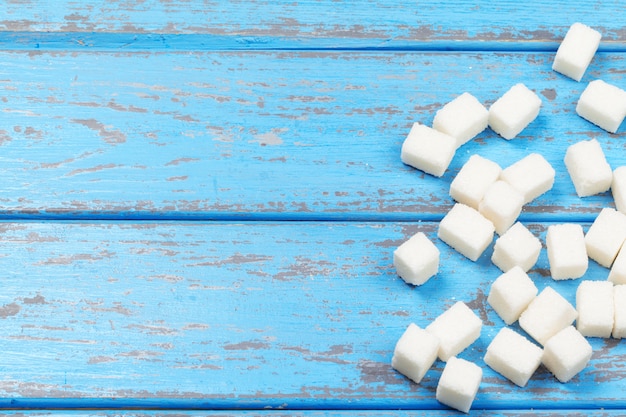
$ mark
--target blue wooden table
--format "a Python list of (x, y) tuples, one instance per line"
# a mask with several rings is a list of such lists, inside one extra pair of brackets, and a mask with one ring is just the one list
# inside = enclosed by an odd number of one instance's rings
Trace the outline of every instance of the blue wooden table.
[[(465, 301), (485, 322), (480, 339), (460, 356), (480, 364), (485, 373), (472, 413), (487, 415), (586, 415), (596, 410), (610, 416), (626, 413), (626, 341), (589, 339), (595, 352), (588, 367), (570, 382), (562, 385), (542, 366), (523, 390), (484, 365), (485, 348), (504, 324), (486, 302), (490, 284), (501, 272), (490, 262), (491, 246), (475, 264), (436, 239), (437, 223), (454, 204), (448, 193), (450, 182), (470, 155), (479, 154), (505, 167), (532, 152), (541, 153), (557, 171), (554, 189), (525, 207), (520, 219), (543, 241), (549, 224), (577, 221), (586, 230), (601, 208), (614, 206), (610, 193), (579, 199), (562, 162), (568, 145), (597, 137), (613, 169), (626, 163), (625, 127), (610, 135), (575, 115), (575, 104), (589, 81), (599, 78), (626, 89), (626, 5), (621, 1), (532, 0), (528, 1), (289, 1), (5, 1), (0, 6), (0, 179), (0, 271), (0, 413), (11, 415), (113, 416), (120, 413), (141, 415), (340, 416), (457, 415), (435, 400), (435, 388), (444, 363), (437, 362), (418, 386), (390, 368), (394, 344), (411, 321), (423, 327), (457, 300)], [(444, 177), (437, 179), (401, 164), (400, 147), (413, 122), (431, 124), (436, 110), (466, 90), (488, 106), (517, 82), (523, 82), (544, 100), (540, 115), (520, 137), (507, 142), (488, 129), (458, 151)], [(570, 25), (580, 20), (603, 33), (602, 45), (580, 84), (550, 70), (555, 51)], [(417, 231), (424, 231), (442, 251), (440, 273), (423, 287), (411, 287), (398, 278), (392, 264), (392, 250)], [(553, 282), (544, 249), (530, 276), (540, 289), (550, 285), (572, 302), (579, 281)], [(585, 279), (605, 280), (609, 272), (592, 261)]]

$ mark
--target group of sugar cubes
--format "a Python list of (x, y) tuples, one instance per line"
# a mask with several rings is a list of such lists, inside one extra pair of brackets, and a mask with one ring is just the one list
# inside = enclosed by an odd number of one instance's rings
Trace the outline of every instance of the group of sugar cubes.
[(431, 367), (437, 358), (447, 363), (439, 379), (436, 391), (436, 399), (446, 405), (464, 412), (468, 412), (475, 397), (482, 379), (482, 369), (472, 362), (456, 357), (479, 338), (482, 327), (482, 320), (464, 303), (459, 301), (440, 315), (425, 328), (421, 328), (412, 322), (397, 342), (392, 359), (392, 367), (416, 383), (420, 383), (425, 374)]
[[(487, 365), (520, 387), (524, 387), (541, 363), (561, 382), (567, 382), (586, 367), (592, 355), (592, 349), (585, 337), (626, 337), (626, 285), (613, 286), (611, 281), (581, 281), (576, 294), (576, 309), (552, 288), (547, 286), (540, 294), (533, 282), (521, 267), (517, 266), (500, 275), (493, 283), (487, 301), (508, 326), (518, 320), (521, 328), (544, 348), (539, 346), (509, 327), (502, 328), (488, 346), (484, 359)], [(411, 323), (396, 344), (392, 361), (392, 367), (418, 384), (437, 359), (447, 362), (437, 386), (436, 397), (441, 403), (465, 412), (469, 410), (478, 390), (482, 377), (482, 370), (477, 364), (455, 357), (480, 337), (482, 322), (463, 302), (457, 302), (424, 329)]]
[(626, 215), (612, 208), (605, 208), (600, 211), (585, 235), (581, 226), (577, 224), (562, 224), (549, 226), (546, 237), (547, 254), (552, 278), (557, 280), (568, 279), (574, 279), (582, 277), (587, 271), (589, 258), (595, 261), (600, 265), (611, 269), (607, 280), (619, 284), (626, 284), (626, 251), (621, 250), (626, 239)]
[[(592, 347), (585, 338), (588, 328), (585, 320), (594, 319), (595, 294), (589, 294), (581, 283), (577, 296), (577, 310), (551, 287), (547, 287), (537, 296), (538, 291), (534, 284), (521, 268), (517, 267), (500, 276), (493, 284), (487, 301), (508, 325), (518, 320), (522, 329), (544, 348), (536, 345), (520, 334), (509, 328), (502, 328), (488, 347), (484, 360), (487, 365), (517, 385), (523, 387), (541, 363), (561, 382), (567, 382), (586, 367), (592, 355)], [(571, 324), (577, 319), (577, 329)], [(590, 280), (583, 283), (595, 283)]]
[[(586, 272), (588, 267), (588, 257), (605, 266), (610, 267), (626, 238), (626, 216), (612, 209), (606, 209), (601, 212), (585, 235), (582, 228), (579, 224), (568, 223), (549, 226), (546, 237), (546, 244), (551, 275), (556, 280), (581, 278)], [(581, 141), (568, 147), (564, 158), (564, 162), (578, 196), (585, 197), (604, 192), (610, 189), (613, 181), (613, 172), (606, 159), (600, 144), (595, 138), (587, 141)]]
[(492, 261), (503, 270), (508, 270), (514, 265), (521, 265), (528, 271), (537, 261), (541, 248), (541, 243), (527, 228), (517, 221), (524, 205), (530, 202), (552, 188), (555, 178), (555, 170), (540, 154), (532, 153), (503, 170), (497, 163), (477, 155), (472, 155), (452, 181), (450, 188), (450, 196), (457, 202), (440, 222), (438, 236), (443, 241), (471, 260), (476, 261), (493, 240), (494, 230), (499, 236), (495, 243)]
[(620, 167), (613, 171), (606, 159), (600, 144), (596, 139), (578, 142), (568, 148), (564, 160), (567, 169), (579, 197), (585, 197), (611, 190), (617, 210), (610, 208), (602, 209), (585, 235), (580, 225), (574, 224), (551, 225), (548, 229), (546, 243), (551, 274), (554, 279), (569, 279), (583, 277), (588, 267), (587, 258), (591, 258), (599, 264), (610, 269), (609, 280), (617, 284), (626, 284), (626, 250), (621, 250), (626, 238), (626, 167)]
[[(518, 82), (487, 109), (473, 96), (466, 92), (457, 97), (437, 111), (431, 128), (419, 123), (414, 124), (402, 146), (401, 158), (404, 163), (432, 175), (439, 177), (445, 173), (457, 149), (488, 127), (505, 139), (513, 139), (538, 116), (541, 105), (541, 99), (523, 84)], [(583, 118), (612, 133), (616, 132), (626, 116), (626, 91), (601, 80), (594, 80), (589, 83), (581, 95), (576, 107), (576, 112)], [(582, 78), (599, 45), (601, 36), (599, 32), (581, 23), (574, 23), (559, 46), (553, 65), (554, 70), (578, 81)]]
[[(613, 285), (626, 282), (626, 268), (615, 264), (626, 239), (626, 216), (613, 208), (605, 208), (600, 212), (584, 236), (581, 225), (573, 224), (553, 225), (548, 228), (546, 241), (552, 278), (557, 279), (579, 278), (586, 272), (589, 257), (605, 267), (613, 267), (607, 281), (581, 281), (576, 293), (576, 309), (552, 288), (547, 287), (537, 296), (538, 290), (521, 266), (515, 266), (504, 273), (493, 283), (488, 298), (488, 302), (508, 326), (518, 320), (520, 327), (537, 342), (543, 346), (543, 350), (512, 330), (502, 330), (488, 347), (485, 362), (491, 367), (518, 385), (524, 386), (541, 362), (562, 382), (566, 382), (583, 369), (591, 358), (592, 350), (585, 337), (608, 337), (621, 338), (626, 336), (626, 285)], [(576, 319), (576, 327), (571, 326)]]
[[(618, 87), (600, 80), (594, 80), (589, 83), (581, 95), (575, 110), (578, 115), (611, 133), (615, 133), (626, 116), (626, 92)], [(600, 44), (601, 34), (597, 31), (581, 23), (574, 23), (569, 29), (566, 35), (558, 48), (552, 68), (556, 71), (577, 81), (581, 80)]]
[(512, 139), (537, 117), (541, 104), (541, 99), (523, 84), (519, 83), (512, 87), (487, 109), (472, 95), (466, 92), (457, 97), (438, 110), (434, 118), (432, 128), (417, 122), (413, 125), (402, 146), (401, 153), (401, 160), (406, 164), (440, 178), (444, 174), (453, 158), (457, 149), (489, 127), (505, 139)]
[[(581, 225), (573, 224), (553, 225), (548, 228), (546, 242), (551, 272), (553, 279), (568, 279), (581, 277), (586, 271), (589, 257), (605, 267), (613, 267), (607, 281), (581, 281), (576, 293), (576, 309), (551, 287), (546, 287), (538, 296), (536, 287), (521, 266), (515, 266), (500, 276), (492, 285), (487, 301), (507, 325), (518, 320), (521, 328), (544, 348), (542, 353), (527, 340), (522, 343), (521, 335), (512, 336), (510, 330), (505, 331), (506, 336), (496, 337), (487, 350), (485, 362), (494, 369), (518, 385), (523, 386), (540, 362), (562, 382), (566, 382), (583, 369), (591, 358), (591, 347), (584, 337), (608, 337), (621, 338), (626, 336), (626, 285), (622, 285), (626, 270), (614, 265), (626, 238), (626, 215), (611, 208), (605, 208), (600, 212), (584, 236)], [(512, 348), (514, 343), (519, 343), (515, 354), (504, 347)], [(576, 319), (576, 329), (571, 325)]]
[[(602, 266), (610, 269), (607, 281), (619, 287), (626, 284), (626, 214), (612, 208), (603, 208), (595, 219), (582, 239), (580, 237), (580, 231), (576, 244), (580, 252), (586, 251), (586, 257), (592, 259)], [(566, 252), (571, 250), (572, 241), (567, 244), (563, 243), (562, 252), (562, 257), (565, 258)], [(550, 256), (550, 247), (548, 243), (548, 253)], [(582, 276), (579, 271), (577, 275)], [(582, 271), (582, 266), (578, 268)]]
[[(494, 162), (474, 154), (457, 174), (450, 187), (450, 194), (457, 202), (441, 221), (438, 228), (438, 238), (471, 260), (476, 261), (493, 240), (494, 231), (501, 235), (495, 242), (492, 260), (503, 272), (519, 264), (526, 272), (537, 262), (541, 249), (541, 242), (521, 223), (515, 222), (524, 205), (549, 190), (554, 183), (555, 171), (540, 154), (531, 154), (503, 170)], [(424, 233), (419, 232), (394, 250), (394, 265), (399, 276), (408, 283), (415, 285), (422, 285), (438, 272), (440, 252)]]
[[(432, 128), (418, 123), (414, 124), (402, 146), (401, 159), (406, 164), (438, 177), (445, 173), (457, 149), (488, 127), (505, 139), (513, 139), (538, 116), (541, 105), (541, 99), (523, 84), (518, 82), (487, 109), (473, 96), (466, 92), (445, 105), (435, 115)], [(591, 81), (581, 95), (575, 110), (580, 116), (606, 130), (615, 133), (626, 116), (626, 91), (600, 80)], [(598, 48), (601, 37), (599, 32), (581, 23), (573, 23), (558, 48), (552, 69), (577, 81), (581, 80)]]
[[(626, 285), (615, 285), (609, 281), (582, 281), (577, 288), (575, 308), (551, 287), (547, 287), (537, 295), (538, 290), (532, 281), (521, 268), (516, 267), (502, 274), (492, 285), (487, 301), (508, 326), (518, 320), (520, 327), (537, 342), (543, 346), (543, 350), (523, 336), (508, 328), (502, 329), (487, 348), (485, 363), (498, 372), (519, 386), (524, 386), (541, 362), (560, 382), (567, 382), (585, 368), (592, 355), (592, 347), (584, 337), (622, 338), (626, 336)], [(576, 319), (576, 328), (572, 325)]]
[[(612, 290), (613, 283), (583, 281), (577, 292), (577, 310), (549, 286), (537, 295), (538, 290), (526, 273), (534, 264), (541, 248), (540, 241), (518, 222), (496, 241), (493, 257), (496, 263), (504, 272), (493, 284), (487, 301), (508, 325), (519, 319), (520, 326), (534, 339), (544, 346), (543, 350), (512, 330), (502, 330), (489, 346), (484, 360), (488, 365), (518, 385), (524, 386), (541, 362), (562, 382), (566, 382), (586, 366), (591, 356), (591, 348), (583, 336), (606, 336), (623, 337), (626, 333), (626, 286), (615, 286), (614, 298), (607, 299), (607, 287)], [(626, 238), (626, 215), (607, 207), (601, 211), (585, 236), (580, 226), (575, 224), (555, 225), (549, 227), (547, 237), (548, 253), (552, 274), (555, 279), (571, 278), (586, 269), (588, 254), (602, 265), (611, 266)], [(423, 232), (419, 232), (393, 252), (398, 274), (408, 282), (419, 285), (438, 272), (439, 251)], [(404, 370), (400, 364), (396, 369), (418, 382), (434, 359), (426, 354), (417, 374)], [(465, 345), (446, 342), (443, 348), (437, 347), (440, 357), (444, 360), (459, 352)], [(468, 326), (457, 317), (456, 322), (463, 328)], [(577, 319), (577, 329), (570, 326)], [(445, 340), (445, 333), (439, 333), (439, 337)], [(458, 224), (476, 223), (470, 220)], [(623, 306), (618, 315), (618, 305)], [(623, 278), (612, 278), (618, 282)], [(595, 286), (605, 286), (601, 290)]]
[[(463, 166), (450, 185), (450, 194), (457, 203), (441, 221), (438, 233), (440, 239), (473, 261), (477, 260), (492, 241), (494, 231), (501, 236), (495, 242), (492, 262), (505, 272), (516, 264), (528, 271), (537, 261), (541, 248), (541, 242), (520, 223), (516, 221), (524, 205), (552, 188), (555, 177), (555, 170), (541, 155), (533, 153), (503, 170), (496, 163), (478, 155), (473, 155)], [(548, 228), (546, 243), (551, 274), (554, 279), (569, 279), (582, 277), (588, 268), (588, 257), (607, 267), (611, 266), (626, 239), (626, 216), (613, 209), (605, 209), (598, 217), (586, 235), (579, 224), (565, 224), (553, 225)], [(613, 189), (617, 206), (626, 210), (626, 167), (620, 167), (613, 172), (597, 139), (577, 142), (569, 147), (563, 159), (578, 196), (585, 197)], [(626, 284), (626, 249), (612, 273)]]
[[(501, 235), (494, 247), (493, 262), (505, 272), (492, 286), (488, 301), (508, 325), (519, 319), (521, 328), (542, 345), (543, 349), (509, 328), (503, 328), (489, 345), (485, 358), (487, 365), (523, 387), (541, 362), (562, 382), (569, 380), (585, 367), (591, 356), (591, 347), (582, 335), (622, 337), (626, 335), (626, 285), (613, 286), (613, 281), (626, 280), (626, 250), (618, 276), (619, 238), (602, 240), (603, 232), (619, 234), (607, 220), (616, 210), (604, 209), (582, 240), (582, 228), (567, 224), (551, 226), (548, 232), (547, 243), (552, 276), (556, 279), (570, 278), (586, 268), (587, 255), (605, 266), (612, 257), (615, 264), (608, 282), (582, 281), (577, 292), (577, 310), (549, 286), (540, 293), (525, 273), (536, 262), (542, 244), (520, 222), (514, 224), (522, 206), (551, 188), (555, 172), (540, 155), (533, 154), (503, 171), (494, 163), (478, 156), (471, 157), (451, 186), (451, 194), (457, 203), (441, 223), (439, 237), (470, 259), (476, 260), (492, 240), (494, 231)], [(489, 126), (504, 138), (512, 139), (537, 117), (541, 101), (533, 92), (518, 83), (487, 111), (473, 96), (465, 93), (437, 112), (432, 129), (416, 123), (402, 146), (402, 159), (405, 163), (435, 176), (443, 176), (457, 148)], [(626, 167), (607, 176), (606, 162), (596, 140), (574, 144), (566, 153), (565, 163), (578, 194), (582, 197), (605, 191), (613, 184), (616, 206), (626, 208)], [(626, 92), (599, 80), (590, 83), (577, 104), (577, 114), (608, 131), (615, 132), (626, 114)], [(394, 367), (418, 383), (441, 351), (440, 339), (412, 324), (398, 342), (392, 362)], [(474, 364), (455, 357), (448, 351), (448, 359), (437, 388), (437, 400), (467, 413), (475, 396), (482, 377), (482, 370)], [(423, 233), (418, 233), (394, 252), (394, 262), (400, 276), (408, 282), (419, 285), (438, 272), (439, 252)], [(580, 81), (600, 42), (592, 29), (580, 24), (573, 24), (559, 49), (553, 69)], [(575, 247), (574, 265), (563, 263), (565, 252)], [(430, 354), (416, 354), (416, 340), (420, 340), (418, 352), (429, 350)], [(426, 254), (422, 259), (415, 259), (410, 252)], [(542, 169), (523, 169), (534, 164)], [(571, 326), (576, 319), (578, 329)]]
[(591, 346), (580, 331), (573, 327), (572, 323), (579, 317), (578, 311), (563, 297), (549, 286), (538, 294), (538, 289), (523, 269), (517, 266), (497, 277), (492, 285), (488, 297), (488, 302), (506, 324), (511, 326), (516, 320), (524, 331), (544, 348), (538, 346), (520, 334), (509, 328), (503, 328), (492, 341), (488, 347), (484, 360), (487, 365), (517, 385), (523, 387), (541, 363), (561, 382), (567, 382), (587, 365), (592, 355)]

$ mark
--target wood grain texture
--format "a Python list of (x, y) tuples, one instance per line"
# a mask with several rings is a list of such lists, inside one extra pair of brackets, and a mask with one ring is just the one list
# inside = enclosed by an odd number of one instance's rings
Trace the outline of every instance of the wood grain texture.
[[(599, 209), (613, 205), (610, 193), (579, 199), (562, 163), (567, 147), (583, 139), (598, 138), (613, 168), (626, 164), (623, 128), (612, 136), (578, 117), (573, 110), (587, 82), (599, 78), (624, 88), (626, 6), (618, 1), (380, 1), (114, 1), (27, 0), (0, 2), (0, 109), (4, 115), (0, 133), (0, 266), (4, 273), (0, 295), (0, 414), (43, 416), (182, 415), (239, 416), (456, 416), (434, 398), (443, 363), (437, 362), (418, 386), (391, 369), (390, 361), (396, 341), (411, 321), (423, 327), (456, 301), (465, 301), (485, 322), (480, 339), (461, 355), (484, 368), (484, 379), (473, 407), (476, 414), (492, 416), (622, 414), (626, 408), (625, 343), (615, 340), (590, 339), (594, 352), (590, 365), (568, 384), (561, 384), (542, 367), (522, 390), (488, 368), (482, 360), (487, 345), (504, 324), (485, 301), (492, 282), (501, 272), (489, 262), (492, 247), (474, 264), (436, 239), (437, 223), (454, 203), (448, 196), (449, 184), (465, 161), (476, 152), (505, 166), (538, 151), (558, 170), (554, 189), (525, 208), (521, 218), (542, 241), (549, 224), (575, 221), (587, 229)], [(488, 106), (518, 81), (536, 91), (544, 102), (539, 118), (517, 139), (507, 142), (488, 130), (459, 150), (443, 178), (434, 178), (400, 163), (400, 147), (413, 122), (431, 124), (436, 110), (466, 90)], [(581, 84), (551, 71), (553, 54), (568, 27), (579, 20), (601, 31), (603, 42)], [(392, 263), (392, 251), (417, 231), (424, 231), (442, 251), (440, 273), (421, 288), (409, 286), (396, 276)], [(545, 250), (530, 275), (540, 289), (551, 285), (573, 303), (578, 281), (552, 282)], [(609, 272), (592, 261), (584, 279), (605, 280)]]
[[(4, 417), (22, 416), (27, 417), (109, 417), (122, 415), (132, 417), (194, 417), (198, 416), (217, 417), (290, 417), (296, 416), (307, 417), (421, 417), (428, 416), (441, 417), (460, 416), (459, 412), (454, 410), (373, 410), (275, 410), (269, 409), (256, 411), (244, 410), (227, 410), (223, 411), (207, 410), (198, 411), (194, 410), (175, 410), (171, 411), (159, 410), (136, 410), (96, 410), (78, 411), (64, 410), (8, 411), (0, 413)], [(482, 416), (501, 417), (535, 416), (548, 417), (571, 417), (600, 416), (609, 417), (622, 415), (622, 411), (616, 410), (608, 410), (596, 411), (585, 409), (578, 410), (560, 410), (556, 411), (544, 410), (478, 410)]]
[(544, 1), (521, 2), (509, 0), (494, 3), (486, 0), (472, 1), (459, 0), (443, 2), (430, 0), (417, 3), (408, 1), (313, 1), (264, 1), (244, 2), (150, 0), (144, 1), (107, 2), (93, 0), (78, 2), (64, 0), (56, 2), (41, 0), (36, 1), (4, 2), (0, 7), (0, 30), (14, 32), (134, 33), (139, 34), (195, 34), (209, 35), (207, 42), (218, 41), (236, 48), (255, 47), (280, 47), (296, 43), (301, 46), (312, 45), (309, 41), (339, 47), (390, 47), (437, 41), (448, 42), (448, 47), (457, 41), (536, 42), (558, 42), (572, 23), (582, 21), (601, 30), (607, 43), (619, 43), (624, 41), (624, 4), (619, 1)]
[[(560, 408), (623, 407), (626, 389), (622, 371), (626, 345), (615, 340), (590, 339), (595, 352), (589, 367), (568, 384), (561, 384), (541, 367), (524, 390), (516, 387), (481, 362), (487, 345), (504, 324), (486, 302), (490, 284), (501, 272), (489, 262), (490, 249), (474, 264), (435, 239), (436, 223), (259, 223), (249, 224), (184, 222), (180, 223), (2, 223), (0, 253), (0, 267), (5, 272), (0, 300), (2, 368), (0, 383), (0, 405), (26, 408), (125, 407), (197, 408), (382, 409), (445, 409), (433, 399), (442, 364), (438, 361), (418, 387), (389, 367), (394, 344), (411, 321), (423, 327), (458, 299), (467, 303), (485, 323), (480, 339), (460, 356), (482, 365), (484, 376), (475, 409), (553, 409), (557, 401)], [(396, 276), (392, 264), (392, 250), (417, 231), (425, 231), (443, 252), (440, 273), (422, 287), (409, 286)], [(530, 275), (540, 289), (550, 285), (573, 303), (579, 281), (555, 282), (548, 275), (545, 251)], [(605, 279), (609, 271), (592, 262), (585, 279)], [(530, 224), (531, 230), (543, 239), (546, 224)]]
[[(626, 163), (622, 130), (612, 136), (574, 114), (575, 105), (587, 82), (598, 77), (620, 86), (626, 62), (620, 54), (598, 54), (581, 84), (552, 72), (553, 53), (345, 53), (341, 52), (151, 53), (35, 53), (3, 52), (0, 57), (5, 62), (0, 106), (7, 120), (0, 132), (0, 174), (6, 183), (0, 194), (0, 209), (5, 216), (35, 215), (92, 218), (128, 217), (141, 218), (276, 218), (350, 220), (391, 219), (418, 221), (441, 218), (453, 202), (447, 195), (451, 180), (470, 155), (477, 153), (505, 167), (532, 152), (540, 153), (558, 170), (554, 190), (527, 206), (524, 217), (532, 220), (535, 214), (560, 217), (573, 215), (589, 222), (600, 208), (613, 203), (610, 194), (578, 199), (562, 161), (568, 145), (594, 137), (600, 141), (613, 168)], [(507, 142), (488, 129), (458, 151), (448, 171), (440, 180), (401, 164), (400, 147), (413, 122), (431, 124), (436, 110), (466, 90), (488, 106), (516, 82), (523, 82), (544, 100), (540, 115), (518, 138)]]

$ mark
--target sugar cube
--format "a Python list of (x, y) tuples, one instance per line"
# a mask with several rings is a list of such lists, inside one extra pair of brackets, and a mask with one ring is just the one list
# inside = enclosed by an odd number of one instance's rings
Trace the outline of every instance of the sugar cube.
[(614, 285), (614, 326), (612, 332), (612, 337), (617, 339), (626, 338), (626, 285)]
[(608, 276), (608, 280), (614, 284), (626, 284), (626, 250), (623, 245), (619, 252), (612, 265)]
[(420, 383), (425, 374), (436, 360), (439, 346), (439, 341), (435, 336), (413, 323), (411, 323), (397, 342), (392, 359), (392, 367), (416, 383)]
[(615, 205), (616, 209), (621, 212), (626, 214), (626, 166), (620, 166), (613, 171), (613, 178), (611, 186), (611, 190)]
[(458, 301), (452, 306), (440, 315), (431, 323), (425, 329), (437, 337), (440, 343), (438, 355), (439, 359), (445, 361), (461, 352), (475, 341), (480, 335), (482, 327), (482, 321), (465, 303)]
[(577, 289), (576, 296), (576, 307), (578, 314), (576, 325), (579, 332), (583, 335), (589, 337), (601, 337), (606, 338), (610, 337), (613, 329), (614, 315), (614, 306), (613, 283), (609, 281), (595, 281), (585, 280), (580, 283)]
[(429, 127), (415, 122), (402, 146), (401, 153), (401, 159), (403, 163), (437, 177), (441, 177), (445, 172), (454, 156), (457, 142), (453, 137)]
[(495, 231), (500, 235), (504, 234), (515, 222), (523, 209), (524, 197), (521, 193), (506, 182), (499, 180), (492, 184), (487, 190), (483, 198), (479, 204), (479, 212), (493, 223), (495, 227)]
[(433, 128), (449, 135), (457, 139), (457, 147), (461, 146), (473, 138), (487, 128), (489, 112), (474, 96), (469, 93), (465, 92), (444, 106), (436, 112), (433, 122)]
[(567, 326), (549, 339), (544, 346), (544, 353), (542, 361), (544, 365), (559, 381), (564, 383), (568, 381), (585, 368), (592, 356), (592, 347), (582, 334), (572, 326)]
[(502, 96), (492, 104), (489, 110), (489, 125), (493, 131), (497, 133), (505, 139), (512, 139), (515, 137), (536, 118), (539, 113), (541, 104), (541, 99), (531, 90), (520, 82), (512, 87)]
[(601, 34), (597, 31), (586, 25), (577, 22), (572, 24), (557, 50), (553, 64), (552, 69), (577, 81), (581, 80), (585, 72), (598, 48), (601, 38)]
[(582, 277), (588, 269), (588, 258), (583, 230), (579, 224), (567, 223), (566, 224), (550, 225), (546, 236), (546, 243), (551, 275), (554, 280), (574, 279)]
[(517, 266), (499, 276), (492, 284), (487, 300), (489, 304), (504, 321), (508, 325), (514, 323), (537, 295), (538, 289), (528, 275), (523, 271), (521, 267)]
[(393, 259), (394, 265), (399, 276), (405, 281), (410, 284), (417, 285), (422, 285), (438, 272), (440, 253), (438, 249), (428, 238), (424, 233), (418, 232), (413, 236), (398, 247), (393, 254)]
[(490, 185), (497, 181), (500, 176), (502, 169), (498, 164), (488, 159), (475, 154), (470, 157), (452, 181), (450, 187), (450, 196), (457, 201), (478, 210), (479, 204)]
[(484, 360), (487, 365), (520, 387), (524, 387), (532, 375), (541, 363), (543, 352), (542, 348), (536, 345), (520, 334), (506, 327), (501, 329), (488, 346)]
[(612, 208), (604, 208), (600, 212), (588, 230), (585, 239), (586, 250), (589, 257), (604, 267), (610, 268), (614, 261), (623, 244), (626, 239), (626, 215)]
[(600, 80), (594, 80), (589, 83), (581, 95), (577, 104), (576, 109), (577, 114), (590, 122), (611, 133), (616, 133), (626, 115), (626, 92), (618, 87)]
[(535, 236), (521, 223), (517, 222), (495, 241), (494, 249), (491, 258), (492, 262), (504, 272), (508, 271), (515, 266), (519, 266), (525, 271), (530, 270), (537, 262), (542, 246), (541, 241)]
[(574, 185), (576, 192), (579, 197), (585, 197), (601, 193), (609, 190), (613, 179), (613, 173), (611, 168), (606, 159), (600, 144), (595, 138), (587, 141), (581, 141), (568, 147), (564, 160), (567, 170)]
[(536, 341), (544, 346), (548, 339), (564, 328), (572, 324), (578, 315), (576, 309), (562, 296), (549, 286), (542, 291), (533, 299), (527, 308), (519, 317), (519, 325), (524, 330)]
[(476, 261), (484, 251), (491, 243), (493, 239), (495, 228), (492, 222), (487, 219), (476, 210), (458, 202), (444, 217), (439, 224), (438, 231), (438, 237), (444, 242), (472, 261)]
[(461, 358), (451, 357), (446, 364), (439, 380), (436, 392), (436, 399), (443, 404), (460, 411), (468, 413), (475, 398), (482, 380), (482, 369), (477, 365), (471, 362)]
[(546, 159), (542, 155), (535, 153), (531, 153), (503, 170), (501, 175), (501, 179), (507, 182), (519, 191), (524, 195), (524, 204), (528, 203), (551, 189), (554, 183), (556, 173), (554, 169)]

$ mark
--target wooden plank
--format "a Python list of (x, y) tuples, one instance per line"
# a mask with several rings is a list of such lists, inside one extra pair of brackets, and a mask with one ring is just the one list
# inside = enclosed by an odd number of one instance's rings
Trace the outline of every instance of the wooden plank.
[[(524, 390), (516, 387), (486, 367), (482, 361), (486, 347), (503, 323), (485, 301), (491, 283), (500, 273), (489, 261), (490, 249), (474, 264), (435, 239), (436, 223), (259, 223), (114, 223), (1, 223), (0, 267), (4, 272), (0, 307), (3, 329), (0, 346), (4, 358), (0, 380), (0, 408), (110, 408), (221, 409), (244, 408), (425, 410), (446, 409), (434, 400), (435, 389), (443, 364), (438, 361), (418, 387), (391, 369), (390, 362), (395, 342), (410, 322), (425, 326), (458, 299), (467, 303), (485, 322), (480, 339), (460, 356), (482, 365), (485, 377), (474, 407), (487, 410), (613, 408), (625, 407), (626, 381), (622, 376), (626, 344), (616, 340), (590, 339), (595, 352), (589, 367), (567, 384), (560, 384), (542, 367)], [(410, 287), (394, 274), (391, 251), (418, 230), (426, 232), (443, 252), (440, 273), (421, 288)], [(573, 303), (578, 281), (551, 281), (545, 252), (530, 274), (540, 289), (550, 285)], [(585, 279), (606, 279), (608, 271), (592, 262)], [(547, 224), (530, 224), (531, 230), (543, 239)]]
[[(529, 205), (524, 215), (529, 219), (568, 215), (589, 222), (600, 208), (613, 204), (608, 194), (581, 199), (576, 196), (562, 160), (568, 145), (595, 136), (601, 143), (613, 168), (626, 163), (622, 150), (623, 129), (616, 135), (610, 135), (574, 114), (575, 103), (589, 80), (600, 78), (620, 86), (626, 62), (621, 54), (598, 54), (581, 84), (552, 72), (552, 53), (426, 53), (264, 52), (150, 53), (2, 52), (0, 57), (5, 63), (0, 78), (3, 88), (0, 106), (8, 121), (1, 131), (0, 174), (6, 185), (0, 192), (0, 209), (4, 216), (178, 218), (229, 218), (365, 220), (429, 220), (441, 218), (453, 202), (447, 195), (451, 180), (471, 154), (478, 153), (506, 166), (534, 151), (543, 154), (558, 172), (554, 190)], [(470, 91), (488, 106), (516, 82), (523, 82), (540, 95), (544, 103), (539, 118), (517, 139), (507, 142), (488, 130), (458, 151), (448, 171), (440, 180), (401, 164), (400, 147), (413, 121), (430, 124), (436, 110), (464, 91)]]
[[(271, 410), (254, 411), (242, 410), (214, 411), (210, 410), (195, 411), (181, 410), (169, 411), (165, 410), (123, 410), (124, 415), (131, 417), (193, 417), (197, 416), (218, 417), (289, 417), (293, 416), (312, 417), (347, 417), (417, 417), (430, 416), (439, 417), (460, 416), (459, 412), (452, 410), (429, 410), (425, 411), (413, 410), (400, 410), (396, 411), (384, 410), (296, 410), (277, 411)], [(555, 417), (580, 417), (592, 415), (599, 415), (607, 417), (624, 415), (622, 410), (607, 410), (597, 411), (585, 409), (579, 410), (560, 410), (556, 411), (538, 410), (476, 410), (476, 414), (480, 413), (481, 416), (500, 417), (532, 416)], [(57, 410), (29, 411), (21, 410), (17, 411), (7, 411), (0, 413), (1, 416), (11, 417), (15, 416), (36, 417), (107, 417), (120, 415), (120, 410), (95, 410), (79, 411)]]
[(581, 21), (602, 30), (606, 43), (618, 43), (624, 40), (624, 5), (618, 1), (546, 1), (520, 2), (511, 0), (499, 1), (496, 6), (487, 0), (442, 2), (430, 0), (417, 3), (406, 1), (369, 1), (366, 8), (360, 1), (321, 1), (275, 2), (265, 1), (243, 2), (171, 1), (155, 0), (111, 3), (94, 0), (77, 2), (69, 0), (55, 1), (40, 0), (25, 2), (4, 2), (0, 7), (0, 30), (15, 32), (93, 32), (171, 34), (206, 34), (232, 40), (231, 45), (242, 47), (263, 43), (266, 47), (280, 47), (284, 39), (289, 43), (297, 39), (332, 40), (336, 46), (380, 46), (381, 42), (389, 45), (429, 41), (495, 41), (499, 42), (520, 41), (559, 41), (572, 23)]
[[(293, 416), (312, 417), (404, 417), (417, 417), (430, 416), (439, 417), (460, 416), (459, 412), (454, 410), (429, 410), (425, 411), (413, 410), (400, 410), (396, 411), (384, 410), (296, 410), (275, 411), (271, 410), (254, 411), (242, 410), (214, 411), (210, 410), (175, 410), (171, 411), (163, 410), (124, 410), (123, 415), (131, 417), (193, 417), (197, 416), (218, 417), (289, 417)], [(599, 415), (607, 417), (624, 415), (622, 410), (607, 410), (597, 411), (585, 409), (575, 410), (476, 410), (481, 416), (500, 417), (532, 416), (555, 417), (580, 417), (592, 415)], [(36, 417), (107, 417), (120, 415), (120, 410), (89, 410), (85, 411), (49, 410), (36, 411), (21, 410), (17, 411), (7, 411), (0, 413), (1, 416), (11, 417), (15, 416)]]

